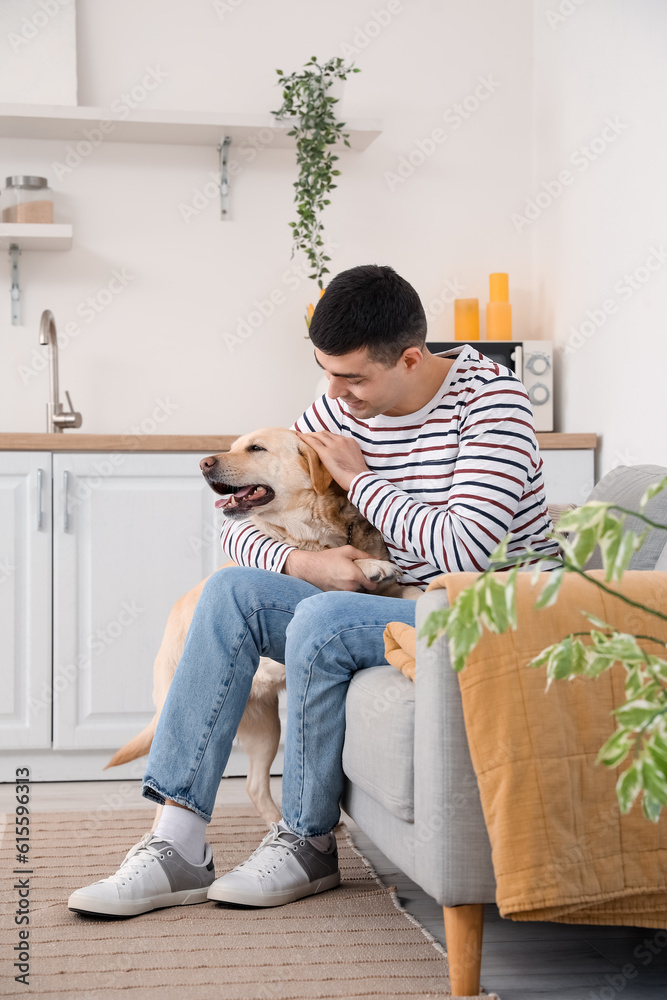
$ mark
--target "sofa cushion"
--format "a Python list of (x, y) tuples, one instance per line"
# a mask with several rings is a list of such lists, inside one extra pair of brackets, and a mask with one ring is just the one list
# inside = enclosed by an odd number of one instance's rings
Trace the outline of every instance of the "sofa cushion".
[[(658, 482), (667, 475), (667, 468), (655, 465), (638, 465), (629, 467), (619, 466), (612, 470), (598, 482), (589, 496), (588, 501), (594, 500), (615, 503), (628, 510), (638, 510), (640, 501), (648, 486)], [(651, 570), (657, 568), (656, 564), (663, 551), (665, 544), (665, 532), (652, 528), (641, 549), (633, 555), (629, 565), (629, 570)], [(663, 490), (649, 501), (644, 510), (645, 515), (660, 524), (667, 524), (667, 490)], [(595, 549), (585, 569), (602, 569), (602, 561), (599, 548)], [(625, 523), (625, 528), (637, 532), (645, 526), (639, 518), (628, 516)]]
[(414, 764), (414, 684), (392, 667), (386, 665), (359, 670), (350, 681), (346, 702), (346, 728), (342, 759), (343, 769), (348, 778), (396, 817), (409, 822), (414, 822)]

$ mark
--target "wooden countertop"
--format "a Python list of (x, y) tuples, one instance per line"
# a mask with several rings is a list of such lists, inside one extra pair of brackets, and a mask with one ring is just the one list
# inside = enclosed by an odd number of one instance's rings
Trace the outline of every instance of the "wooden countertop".
[(238, 435), (163, 435), (91, 434), (66, 431), (62, 433), (0, 433), (0, 450), (72, 452), (77, 451), (100, 452), (200, 452), (211, 454), (227, 450)]
[[(60, 434), (46, 433), (0, 433), (0, 451), (109, 452), (196, 452), (215, 453), (227, 450), (238, 435), (122, 435), (78, 433), (66, 431)], [(595, 449), (598, 436), (594, 433), (537, 433), (540, 450), (562, 449)]]
[(542, 433), (538, 432), (536, 436), (541, 450), (571, 449), (576, 450), (591, 449), (595, 449), (597, 445), (597, 433)]

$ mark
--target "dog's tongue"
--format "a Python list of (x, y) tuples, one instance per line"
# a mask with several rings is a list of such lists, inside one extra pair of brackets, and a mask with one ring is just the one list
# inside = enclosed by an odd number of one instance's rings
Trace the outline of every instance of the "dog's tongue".
[(226, 506), (230, 501), (233, 496), (237, 500), (249, 494), (257, 487), (253, 484), (239, 489), (235, 493), (230, 496), (224, 497), (215, 502), (215, 507), (218, 508)]

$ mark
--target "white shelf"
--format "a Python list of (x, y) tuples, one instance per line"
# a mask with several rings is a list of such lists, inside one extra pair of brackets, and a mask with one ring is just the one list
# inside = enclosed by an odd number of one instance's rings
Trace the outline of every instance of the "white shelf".
[(72, 226), (68, 224), (0, 223), (0, 250), (8, 250), (11, 244), (15, 244), (22, 250), (69, 250), (72, 245), (73, 231)]
[[(99, 129), (100, 122), (107, 123), (103, 141), (215, 146), (228, 134), (235, 145), (256, 136), (261, 130), (269, 130), (273, 138), (261, 145), (276, 148), (291, 148), (295, 141), (287, 135), (290, 125), (276, 126), (273, 116), (217, 112), (174, 111), (145, 109), (123, 121), (109, 109), (82, 107), (16, 104), (0, 104), (0, 137), (7, 138), (57, 139), (70, 141), (85, 140), (84, 130)], [(351, 148), (357, 151), (364, 151), (381, 132), (381, 121), (376, 119), (351, 119), (345, 123)]]

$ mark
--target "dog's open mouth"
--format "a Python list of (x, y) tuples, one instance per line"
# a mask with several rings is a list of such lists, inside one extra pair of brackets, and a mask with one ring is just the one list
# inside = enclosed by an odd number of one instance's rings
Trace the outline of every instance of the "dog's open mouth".
[(225, 514), (247, 511), (270, 502), (276, 496), (273, 490), (269, 485), (253, 484), (245, 486), (235, 486), (223, 483), (209, 481), (209, 486), (222, 497), (215, 503), (215, 507), (222, 509)]

